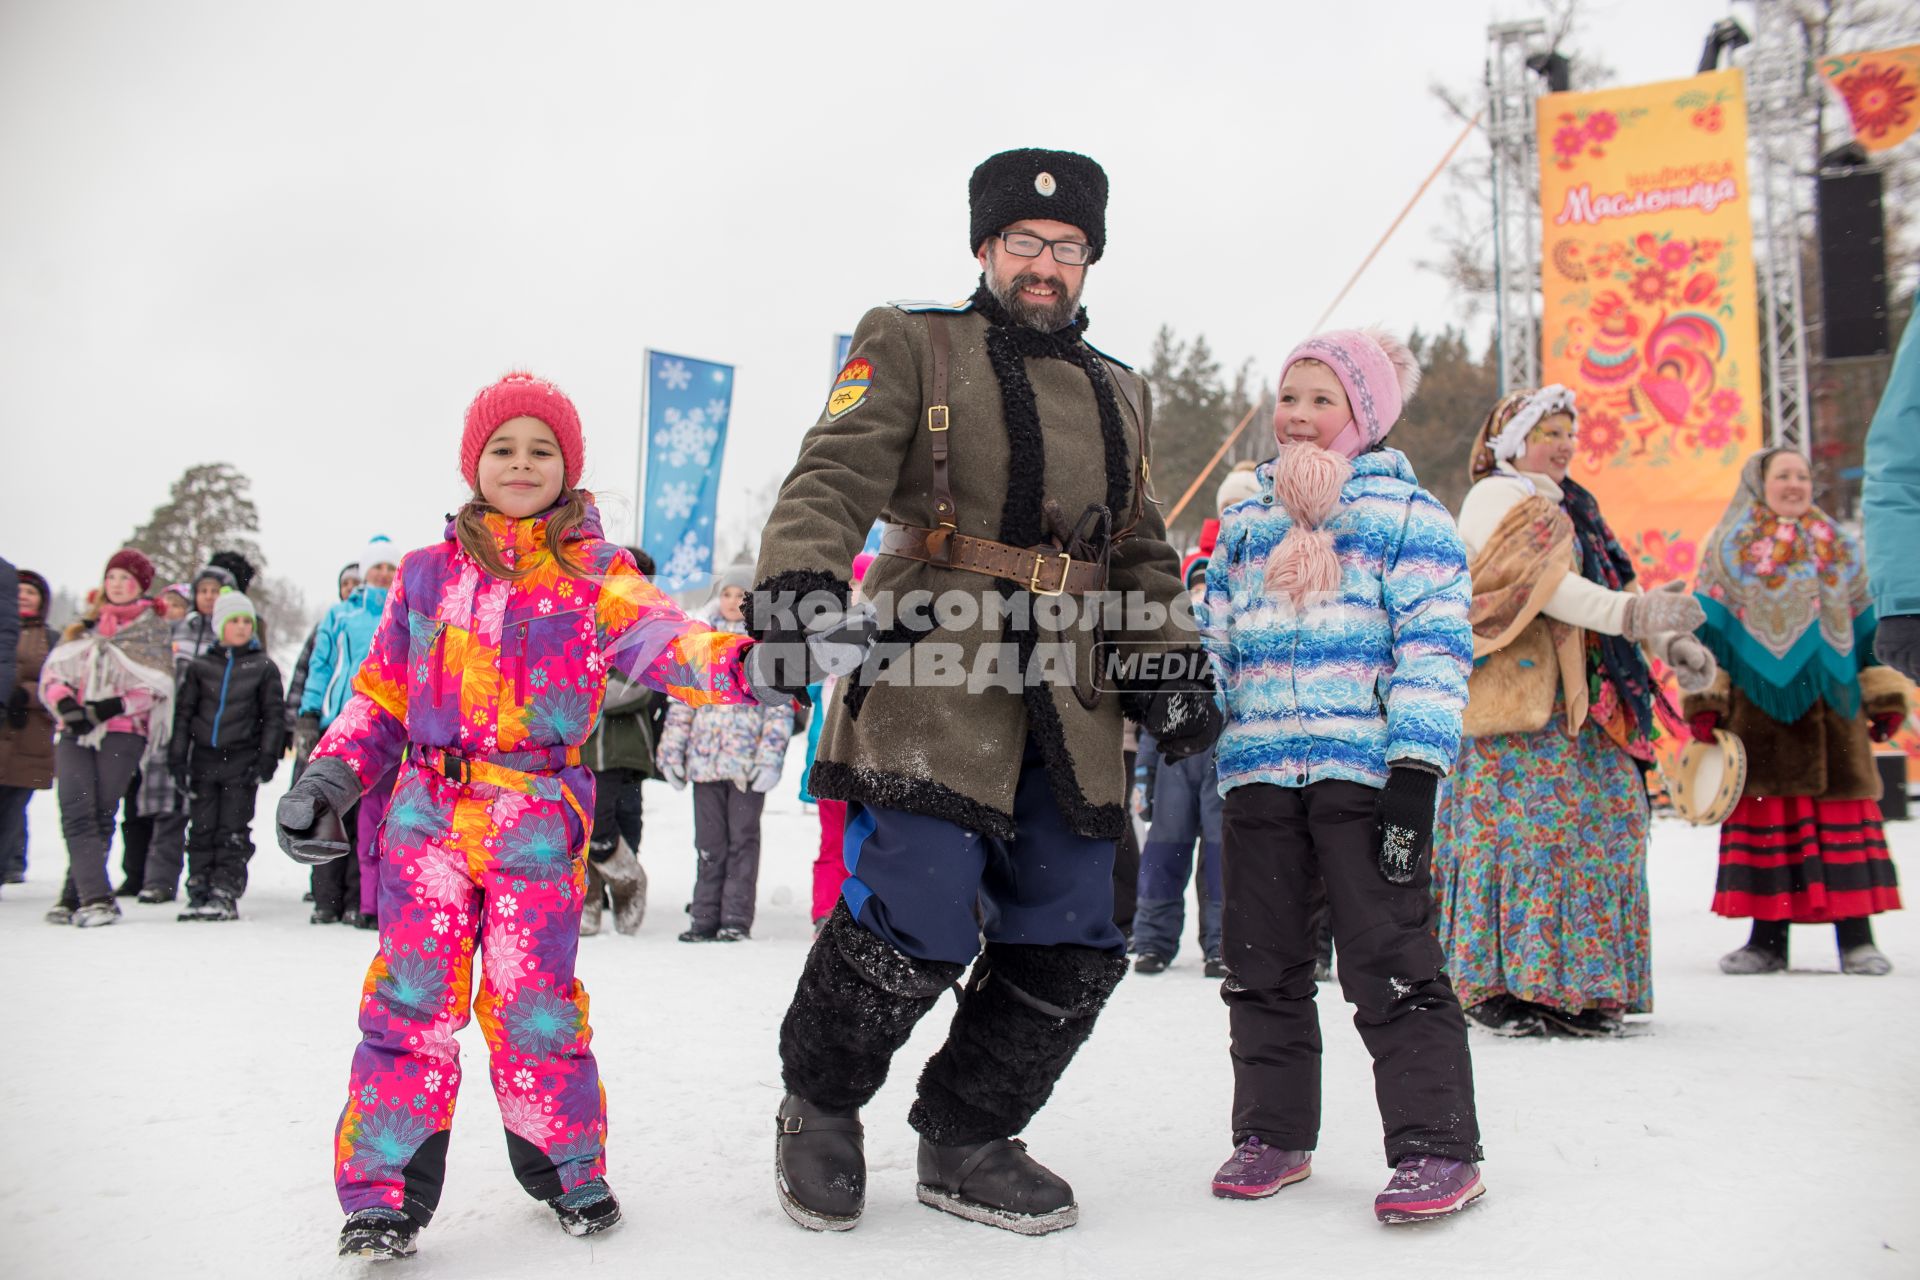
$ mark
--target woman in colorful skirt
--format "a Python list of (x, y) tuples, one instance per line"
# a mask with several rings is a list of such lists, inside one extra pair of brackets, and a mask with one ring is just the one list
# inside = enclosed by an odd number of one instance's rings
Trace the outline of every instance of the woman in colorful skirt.
[(1906, 681), (1872, 659), (1875, 619), (1860, 547), (1812, 503), (1811, 469), (1803, 454), (1778, 448), (1758, 455), (1743, 468), (1739, 492), (1704, 546), (1698, 588), (1707, 618), (1699, 634), (1719, 659), (1723, 673), (1709, 689), (1684, 701), (1696, 738), (1711, 740), (1716, 726), (1729, 730), (1745, 744), (1749, 771), (1740, 801), (1722, 827), (1714, 913), (1753, 921), (1750, 940), (1720, 960), (1723, 972), (1740, 975), (1781, 971), (1788, 966), (1788, 926), (1793, 923), (1833, 924), (1843, 973), (1881, 976), (1892, 966), (1874, 944), (1870, 916), (1900, 906), (1895, 870), (1884, 839), (1878, 801), (1882, 789), (1870, 744), (1890, 738), (1907, 714)]
[(1685, 688), (1704, 688), (1715, 672), (1712, 657), (1691, 635), (1701, 610), (1683, 591), (1638, 592), (1629, 558), (1613, 537), (1592, 495), (1567, 476), (1578, 438), (1574, 396), (1561, 386), (1510, 394), (1496, 405), (1476, 440), (1471, 468), (1476, 482), (1463, 503), (1459, 527), (1472, 564), (1475, 660), (1459, 760), (1441, 788), (1433, 857), (1438, 933), (1454, 986), (1471, 1020), (1498, 1035), (1617, 1035), (1625, 1014), (1652, 1011), (1646, 859), (1649, 811), (1644, 774), (1652, 764), (1656, 693), (1641, 643), (1676, 670)]

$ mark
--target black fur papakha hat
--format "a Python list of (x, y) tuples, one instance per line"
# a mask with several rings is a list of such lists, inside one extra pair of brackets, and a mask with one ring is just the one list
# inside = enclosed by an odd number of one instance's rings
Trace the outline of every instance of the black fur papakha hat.
[(1103, 255), (1109, 180), (1098, 162), (1077, 153), (1040, 149), (1019, 149), (999, 153), (985, 160), (973, 172), (969, 185), (972, 252), (978, 253), (982, 243), (1013, 223), (1027, 218), (1062, 221), (1078, 228), (1088, 237), (1094, 262)]

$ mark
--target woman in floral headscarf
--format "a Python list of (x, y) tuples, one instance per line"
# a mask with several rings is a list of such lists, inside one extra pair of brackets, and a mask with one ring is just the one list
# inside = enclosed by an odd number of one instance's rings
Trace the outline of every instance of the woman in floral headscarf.
[(1644, 774), (1653, 761), (1656, 691), (1641, 645), (1674, 668), (1685, 687), (1704, 688), (1714, 673), (1713, 658), (1690, 634), (1702, 612), (1683, 591), (1639, 592), (1629, 558), (1615, 540), (1590, 493), (1567, 476), (1578, 438), (1574, 396), (1562, 386), (1511, 393), (1494, 407), (1475, 442), (1471, 471), (1476, 482), (1464, 501), (1458, 525), (1472, 563), (1475, 660), (1459, 760), (1441, 791), (1432, 862), (1438, 933), (1455, 988), (1473, 1021), (1501, 1035), (1614, 1035), (1626, 1013), (1652, 1009), (1646, 861), (1649, 813)]
[(1900, 907), (1895, 870), (1884, 842), (1878, 800), (1882, 790), (1870, 743), (1889, 738), (1907, 713), (1906, 681), (1872, 658), (1875, 621), (1861, 549), (1812, 503), (1811, 468), (1797, 451), (1776, 448), (1748, 460), (1734, 501), (1704, 545), (1698, 587), (1706, 618), (1699, 635), (1718, 657), (1723, 671), (1710, 688), (1684, 701), (1696, 737), (1707, 741), (1722, 723), (1745, 744), (1749, 770), (1743, 796), (1722, 827), (1714, 913), (1753, 920), (1751, 939), (1719, 962), (1727, 974), (1756, 974), (1786, 969), (1789, 923), (1833, 923), (1844, 973), (1879, 976), (1891, 972), (1890, 962), (1874, 945), (1869, 916)]

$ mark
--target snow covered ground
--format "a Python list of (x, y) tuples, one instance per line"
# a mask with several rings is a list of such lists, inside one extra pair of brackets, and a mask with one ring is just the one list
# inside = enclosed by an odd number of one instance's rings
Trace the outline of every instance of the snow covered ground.
[[(1715, 833), (1660, 822), (1651, 858), (1658, 1013), (1619, 1042), (1473, 1042), (1490, 1194), (1455, 1221), (1387, 1230), (1372, 1222), (1371, 1197), (1385, 1179), (1367, 1061), (1338, 996), (1325, 988), (1327, 1115), (1313, 1179), (1262, 1203), (1224, 1203), (1208, 1195), (1208, 1175), (1229, 1150), (1225, 1012), (1190, 948), (1165, 976), (1129, 979), (1029, 1136), (1033, 1152), (1073, 1181), (1083, 1210), (1077, 1229), (1032, 1241), (922, 1208), (913, 1198), (914, 1137), (903, 1121), (918, 1067), (939, 1042), (950, 1005), (924, 1023), (866, 1116), (871, 1174), (867, 1217), (854, 1233), (818, 1236), (792, 1227), (774, 1204), (770, 1172), (777, 1024), (808, 941), (807, 886), (815, 826), (787, 790), (769, 806), (756, 940), (736, 947), (676, 944), (692, 872), (690, 802), (656, 784), (647, 788), (652, 914), (640, 936), (585, 939), (581, 962), (612, 1112), (611, 1177), (627, 1209), (626, 1225), (589, 1243), (568, 1238), (512, 1181), (484, 1068), (467, 1072), (441, 1212), (398, 1275), (518, 1278), (585, 1266), (652, 1276), (1162, 1277), (1237, 1273), (1297, 1276), (1920, 1276), (1920, 923), (1910, 911), (1881, 918), (1878, 938), (1898, 968), (1885, 980), (1837, 976), (1830, 929), (1796, 929), (1792, 975), (1729, 980), (1714, 965), (1745, 931), (1708, 913)], [(172, 907), (132, 906), (122, 927), (86, 932), (41, 924), (65, 862), (50, 794), (35, 797), (32, 879), (0, 896), (0, 968), (9, 991), (0, 1082), (0, 1274), (13, 1277), (326, 1276), (362, 1273), (331, 1256), (340, 1218), (329, 1181), (330, 1141), (355, 1037), (354, 1006), (373, 935), (306, 924), (304, 872), (274, 850), (265, 827), (279, 787), (262, 794), (253, 884), (237, 925), (179, 925)], [(1910, 884), (1920, 884), (1920, 823), (1888, 827)], [(463, 1033), (470, 1068), (485, 1061), (477, 1026)]]

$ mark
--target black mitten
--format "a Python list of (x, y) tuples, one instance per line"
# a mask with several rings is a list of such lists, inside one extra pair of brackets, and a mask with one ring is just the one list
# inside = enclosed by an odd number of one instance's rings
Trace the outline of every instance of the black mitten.
[(115, 696), (86, 703), (88, 715), (95, 724), (101, 724), (123, 714), (125, 710), (125, 704), (122, 698)]
[(16, 730), (24, 729), (28, 722), (28, 704), (26, 692), (23, 687), (16, 686), (9, 698), (6, 707), (6, 720), (9, 727)]
[(1420, 765), (1396, 763), (1389, 767), (1389, 776), (1379, 801), (1376, 853), (1381, 873), (1391, 884), (1412, 884), (1430, 847), (1435, 816), (1439, 775)]
[(71, 696), (60, 698), (56, 705), (56, 710), (63, 724), (69, 732), (77, 736), (86, 734), (94, 728), (94, 723), (88, 716), (85, 708)]
[(1210, 681), (1179, 681), (1166, 684), (1151, 696), (1142, 725), (1155, 737), (1161, 757), (1168, 761), (1177, 761), (1202, 752), (1213, 746), (1223, 728), (1224, 722)]
[(326, 862), (349, 853), (342, 817), (360, 797), (363, 790), (351, 767), (333, 756), (313, 761), (278, 803), (276, 814), (276, 836), (284, 852), (299, 862), (313, 864)]

